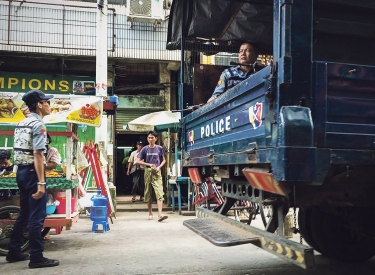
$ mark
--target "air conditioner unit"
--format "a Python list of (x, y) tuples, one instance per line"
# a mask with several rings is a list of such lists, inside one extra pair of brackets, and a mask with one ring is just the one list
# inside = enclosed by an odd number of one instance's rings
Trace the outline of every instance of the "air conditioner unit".
[(169, 15), (170, 5), (171, 7), (171, 0), (129, 0), (126, 8), (127, 12), (127, 20), (133, 25), (134, 22), (141, 22), (150, 23), (154, 24), (154, 27), (162, 21), (167, 19)]

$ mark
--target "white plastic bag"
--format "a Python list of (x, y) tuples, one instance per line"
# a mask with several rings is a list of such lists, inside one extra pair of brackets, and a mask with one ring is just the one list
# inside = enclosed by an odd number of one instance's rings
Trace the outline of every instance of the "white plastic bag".
[(53, 196), (51, 195), (53, 194), (48, 194), (47, 200), (47, 204), (45, 205), (49, 206), (54, 205), (58, 206), (60, 203), (58, 200), (54, 200)]
[(80, 173), (80, 171), (84, 169), (89, 166), (89, 164), (87, 160), (80, 147), (78, 148), (77, 157), (77, 172)]

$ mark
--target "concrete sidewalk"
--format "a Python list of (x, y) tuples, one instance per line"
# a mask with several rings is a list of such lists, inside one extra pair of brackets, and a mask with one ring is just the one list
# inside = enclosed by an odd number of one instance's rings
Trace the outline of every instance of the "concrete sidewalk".
[(120, 212), (107, 233), (91, 233), (92, 222), (89, 218), (82, 215), (76, 224), (68, 231), (64, 230), (61, 235), (51, 235), (51, 240), (45, 242), (45, 257), (61, 260), (58, 267), (39, 269), (28, 269), (28, 262), (7, 263), (4, 257), (0, 257), (0, 274), (13, 275), (49, 275), (53, 274), (106, 275), (209, 275), (275, 275), (281, 274), (298, 275), (322, 275), (343, 274), (347, 275), (374, 274), (375, 266), (375, 259), (359, 265), (346, 265), (317, 255), (316, 260), (319, 267), (314, 270), (306, 271), (263, 250), (250, 244), (228, 247), (218, 247), (213, 245), (181, 224), (185, 219), (195, 219), (167, 211), (164, 213), (170, 217), (161, 223), (156, 220), (148, 220), (147, 210), (139, 212)]
[[(131, 200), (132, 196), (130, 195), (117, 195), (116, 197), (116, 201), (117, 205), (116, 208), (116, 212), (137, 212), (146, 211), (147, 213), (147, 203), (140, 201), (139, 200), (139, 196), (137, 196), (137, 201), (133, 202)], [(163, 211), (172, 211), (172, 207), (165, 204), (163, 206)], [(186, 206), (188, 205), (183, 205), (181, 208), (183, 212), (187, 212), (188, 207)], [(157, 211), (157, 204), (153, 202), (152, 207), (153, 211)], [(175, 212), (178, 213), (178, 205), (176, 204), (175, 208)]]

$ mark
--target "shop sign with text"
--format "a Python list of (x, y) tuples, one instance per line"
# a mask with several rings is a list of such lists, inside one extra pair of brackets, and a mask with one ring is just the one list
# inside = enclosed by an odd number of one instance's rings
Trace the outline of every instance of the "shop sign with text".
[(76, 93), (85, 94), (85, 91), (89, 89), (95, 88), (95, 78), (93, 77), (69, 76), (41, 74), (18, 73), (10, 72), (0, 72), (0, 92), (13, 92), (24, 93), (30, 90), (36, 89), (42, 91), (47, 94), (74, 94)]

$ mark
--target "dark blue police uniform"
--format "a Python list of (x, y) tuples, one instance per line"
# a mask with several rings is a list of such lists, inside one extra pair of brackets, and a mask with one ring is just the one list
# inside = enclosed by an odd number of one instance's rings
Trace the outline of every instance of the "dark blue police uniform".
[(224, 70), (221, 75), (217, 85), (213, 93), (212, 97), (216, 98), (229, 89), (237, 85), (254, 73), (265, 67), (263, 66), (255, 63), (253, 67), (251, 68), (249, 72), (245, 72), (242, 70), (240, 65), (234, 67), (230, 67)]

